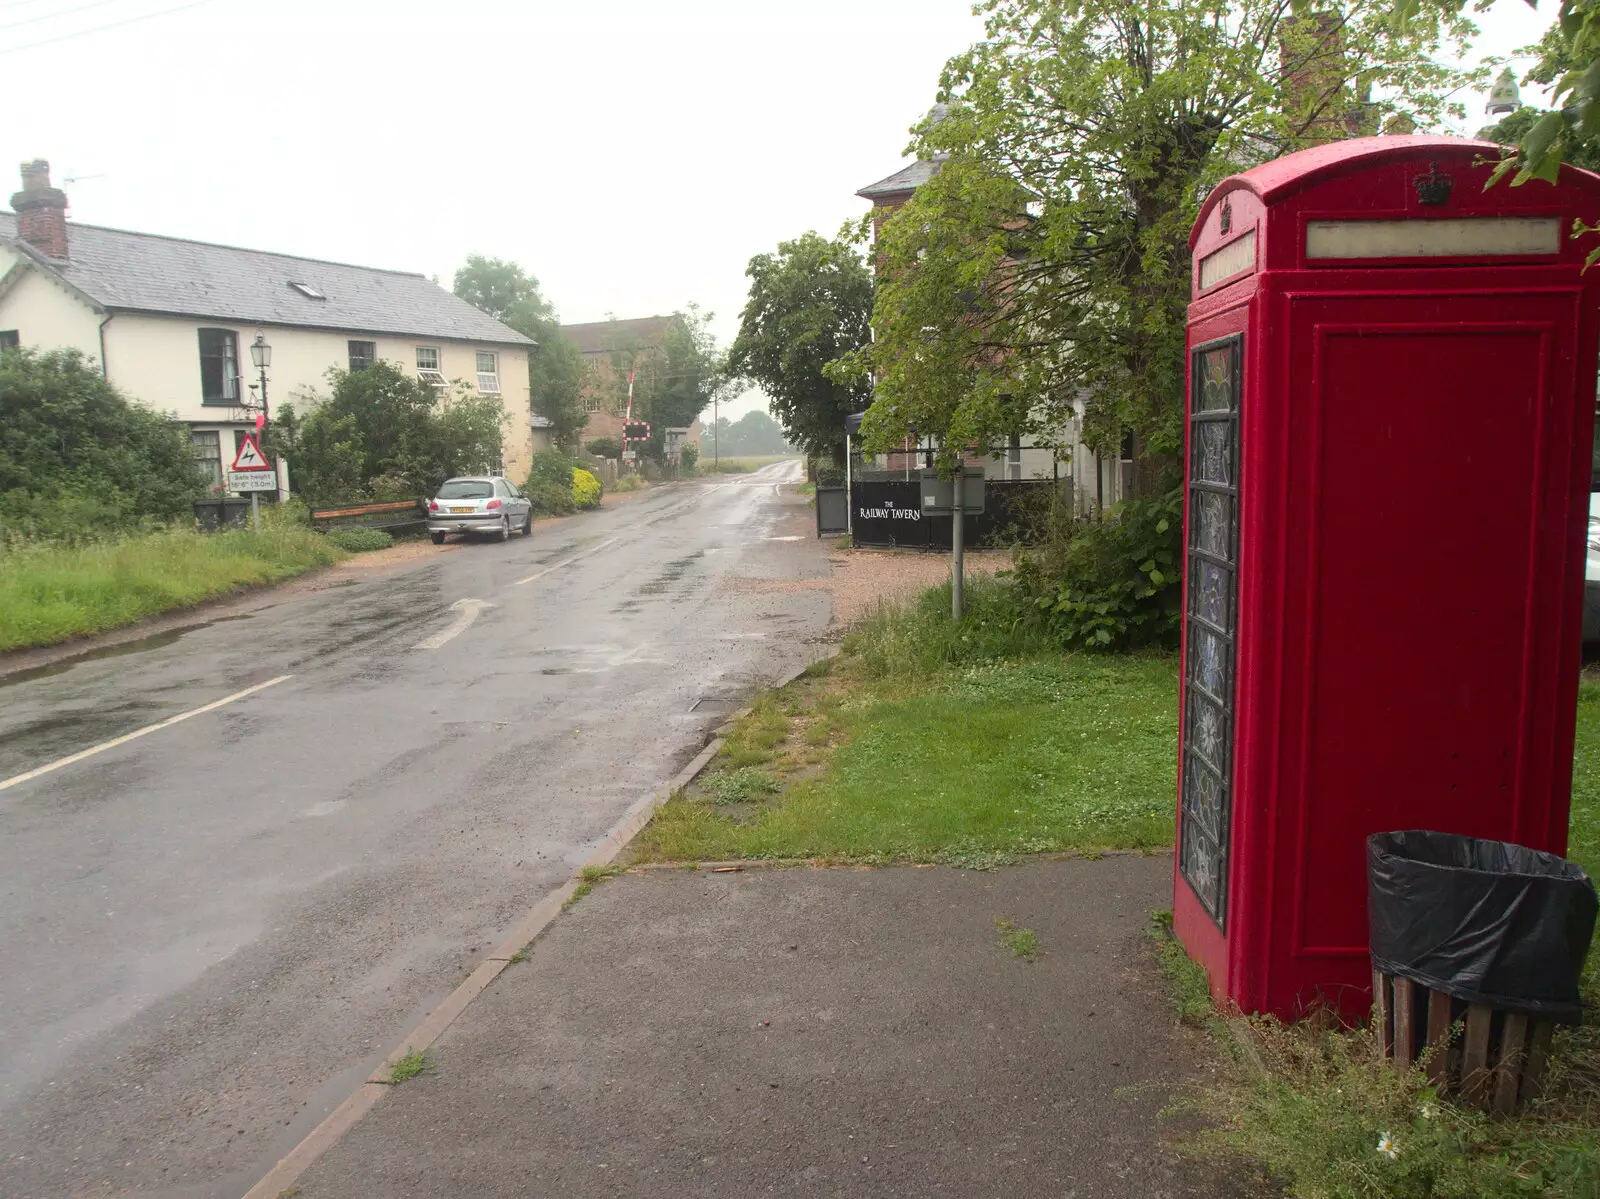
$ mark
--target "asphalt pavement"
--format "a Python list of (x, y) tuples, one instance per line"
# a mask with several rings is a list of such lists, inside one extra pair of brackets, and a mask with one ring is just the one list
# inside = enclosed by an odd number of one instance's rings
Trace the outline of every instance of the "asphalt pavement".
[[(1178, 1157), (1167, 1139), (1187, 1125), (1158, 1118), (1173, 1096), (1205, 1083), (1194, 1033), (1173, 1021), (1145, 933), (1151, 909), (1170, 903), (1172, 858), (1168, 854), (1032, 863), (978, 874), (948, 868), (754, 869), (732, 874), (657, 870), (603, 882), (536, 942), (527, 961), (511, 965), (432, 1047), (432, 1071), (397, 1086), (296, 1182), (297, 1199), (520, 1199), (524, 1196), (950, 1196), (962, 1199), (1232, 1199), (1246, 1192), (1217, 1167)], [(1013, 955), (996, 920), (1034, 931), (1038, 945), (1033, 961)]]
[[(19, 1199), (108, 1194), (205, 1199), (242, 1194), (349, 1092), (541, 896), (560, 884), (628, 806), (683, 764), (751, 689), (820, 654), (830, 603), (820, 590), (750, 586), (748, 580), (826, 577), (828, 567), (805, 502), (777, 485), (799, 480), (792, 461), (746, 476), (672, 486), (580, 518), (536, 526), (532, 537), (479, 545), (231, 619), (0, 681), (0, 1197)], [(158, 724), (154, 730), (65, 765), (62, 760)]]

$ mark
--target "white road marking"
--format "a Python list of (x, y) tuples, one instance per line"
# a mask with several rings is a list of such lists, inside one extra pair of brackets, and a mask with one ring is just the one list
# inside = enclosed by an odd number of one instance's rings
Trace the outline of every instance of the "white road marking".
[(549, 574), (556, 570), (576, 562), (598, 552), (619, 541), (621, 537), (613, 537), (579, 554), (573, 556), (522, 579), (516, 581), (513, 585), (521, 585), (532, 582)]
[(234, 693), (215, 701), (86, 749), (0, 782), (1, 791), (83, 760), (107, 750), (205, 713), (212, 711), (287, 680), (294, 676), (286, 674)]
[(473, 598), (463, 598), (449, 606), (458, 613), (454, 622), (438, 633), (417, 643), (414, 648), (420, 650), (436, 650), (463, 632), (473, 624), (482, 610), (494, 606), (486, 601)]

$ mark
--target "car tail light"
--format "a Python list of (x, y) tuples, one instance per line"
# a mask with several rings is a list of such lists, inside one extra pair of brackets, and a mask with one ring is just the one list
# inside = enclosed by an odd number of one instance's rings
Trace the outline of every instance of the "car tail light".
[(497, 498), (491, 500), (485, 505), (486, 509), (492, 510), (500, 508), (502, 505), (502, 501)]
[(432, 512), (436, 512), (440, 509), (436, 499), (429, 500), (428, 510)]

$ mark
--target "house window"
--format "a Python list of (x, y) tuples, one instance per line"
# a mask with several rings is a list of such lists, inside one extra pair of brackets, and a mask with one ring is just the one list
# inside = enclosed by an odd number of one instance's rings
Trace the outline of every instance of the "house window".
[(1022, 476), (1022, 450), (1020, 435), (1012, 434), (1009, 440), (1006, 453), (1006, 478), (1012, 480), (1020, 480)]
[(314, 300), (327, 300), (326, 296), (321, 290), (310, 284), (291, 280), (288, 285), (298, 293), (306, 298)]
[(221, 487), (223, 480), (223, 469), (221, 460), (220, 433), (216, 431), (192, 431), (191, 438), (195, 459), (212, 487)]
[(498, 375), (497, 352), (477, 351), (476, 356), (477, 385), (480, 392), (497, 394), (501, 390)]
[(3, 352), (20, 348), (20, 334), (18, 330), (0, 330), (0, 352)]
[(376, 342), (351, 340), (347, 342), (349, 372), (355, 372), (364, 370), (372, 366), (376, 358)]
[(202, 328), (198, 331), (202, 389), (202, 403), (210, 405), (235, 405), (238, 399), (238, 336), (233, 330)]
[(586, 413), (593, 413), (601, 411), (602, 407), (602, 402), (599, 396), (592, 394), (588, 394), (583, 397), (584, 409)]
[(419, 377), (424, 381), (437, 386), (444, 386), (447, 382), (440, 367), (440, 350), (435, 347), (420, 347), (416, 348), (416, 364)]

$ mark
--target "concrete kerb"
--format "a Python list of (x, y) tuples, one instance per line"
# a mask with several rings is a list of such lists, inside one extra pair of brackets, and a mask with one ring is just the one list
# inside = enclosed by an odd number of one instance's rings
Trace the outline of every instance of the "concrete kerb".
[[(391, 1088), (388, 1068), (404, 1056), (428, 1049), (467, 1007), (507, 968), (513, 957), (547, 930), (582, 883), (581, 873), (541, 899), (495, 950), (387, 1055), (382, 1066), (301, 1141), (244, 1195), (243, 1199), (276, 1199), (368, 1112)], [(608, 866), (651, 820), (657, 807), (689, 785), (723, 747), (725, 731), (752, 709), (747, 705), (713, 733), (713, 739), (665, 785), (638, 799), (584, 861), (583, 868)], [(782, 676), (772, 687), (778, 690), (799, 678), (810, 667), (809, 663)], [(839, 652), (835, 645), (816, 662)]]

